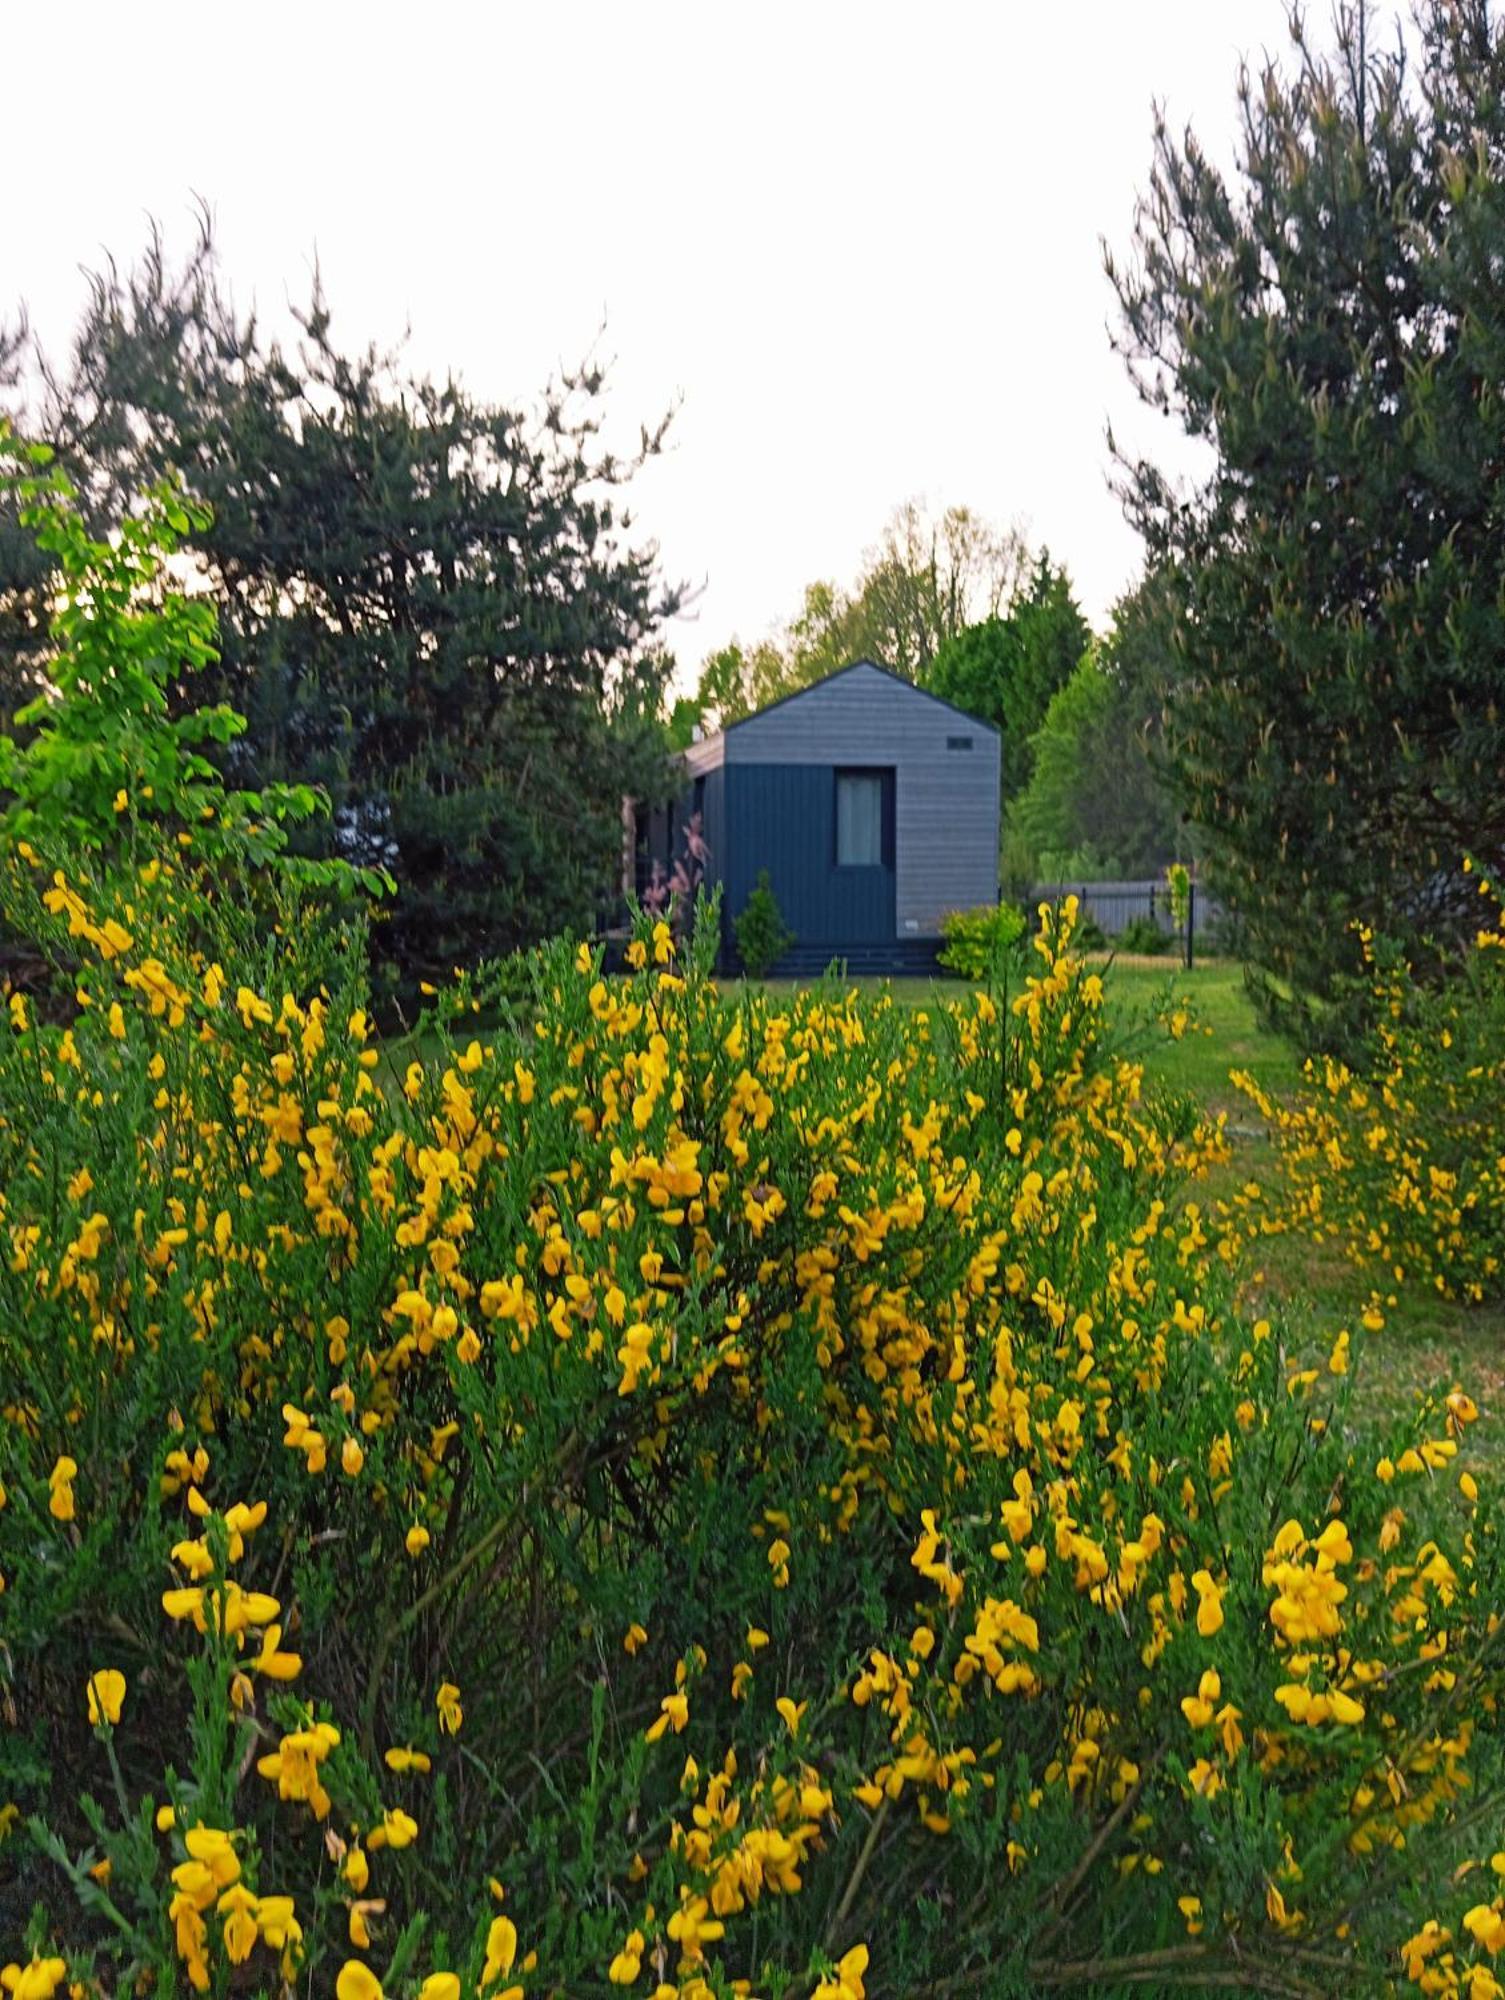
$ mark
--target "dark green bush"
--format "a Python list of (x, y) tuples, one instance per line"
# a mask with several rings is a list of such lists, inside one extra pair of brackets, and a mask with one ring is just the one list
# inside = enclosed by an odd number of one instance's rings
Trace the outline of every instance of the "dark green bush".
[(1174, 942), (1173, 934), (1164, 930), (1146, 913), (1131, 918), (1113, 940), (1115, 947), (1122, 952), (1140, 955), (1160, 955), (1169, 950)]
[(735, 917), (733, 926), (740, 958), (748, 977), (759, 980), (764, 979), (797, 940), (785, 923), (766, 868), (759, 871), (757, 881), (742, 912)]

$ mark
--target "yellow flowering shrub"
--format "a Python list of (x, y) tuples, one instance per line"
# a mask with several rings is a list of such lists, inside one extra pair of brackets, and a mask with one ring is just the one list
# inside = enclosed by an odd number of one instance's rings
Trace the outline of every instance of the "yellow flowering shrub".
[(120, 893), (20, 856), (78, 994), (65, 1023), (13, 996), (0, 1037), (0, 1801), (8, 1989), (402, 1996), (996, 1994), (1245, 1982), (1249, 1992), (1347, 1991), (1441, 1961), (1424, 1934), (1499, 1782), (1500, 1568), (1494, 1497), (1465, 1471), (1472, 1403), (1448, 1391), (1377, 1436), (1350, 1414), (1361, 1340), (1320, 1380), (1289, 1377), (1277, 1326), (1235, 1316), (1224, 1242), (1187, 1184), (1219, 1150), (1115, 1051), (1102, 982), (1071, 953), (1072, 909), (1044, 917), (1037, 974), (1012, 998), (916, 1009), (823, 986), (786, 1001), (716, 989), (707, 934), (685, 949), (644, 919), (619, 978), (582, 946), (541, 953), (527, 1026), (434, 1020), (415, 1043), (384, 1047), (372, 1033), (358, 938), (307, 973), (293, 922), (261, 945), (178, 864), (152, 857)]
[(1242, 1227), (1254, 1235), (1296, 1232), (1338, 1247), (1373, 1278), (1378, 1291), (1417, 1280), (1449, 1296), (1473, 1302), (1505, 1296), (1505, 912), (1489, 879), (1479, 879), (1481, 922), (1467, 963), (1453, 979), (1431, 989), (1417, 983), (1405, 958), (1368, 930), (1359, 932), (1368, 984), (1364, 1010), (1373, 1024), (1366, 1043), (1348, 1063), (1327, 1055), (1306, 1062), (1303, 1089), (1292, 1102), (1277, 1101), (1246, 1074), (1234, 1079), (1268, 1123), (1280, 1154), (1280, 1171), (1268, 1184), (1248, 1188), (1236, 1205)]
[[(1363, 1338), (1337, 1337), (1326, 1371), (1288, 1368), (1278, 1326), (1233, 1309), (1241, 1220), (1210, 1210), (1193, 1184), (1222, 1141), (1154, 1092), (1114, 1038), (1102, 982), (1073, 955), (1074, 906), (1045, 913), (1023, 990), (920, 1010), (823, 986), (788, 1002), (718, 992), (709, 972), (716, 913), (687, 946), (644, 918), (614, 978), (590, 949), (556, 945), (533, 961), (527, 1004), (483, 1028), (469, 979), (405, 1049), (375, 1035), (360, 923), (326, 906), (357, 878), (290, 864), (285, 829), (313, 796), (231, 793), (200, 745), (234, 738), (234, 714), (180, 706), (183, 675), (213, 659), (212, 617), (164, 585), (179, 503), (157, 492), (109, 544), (90, 538), (63, 481), (36, 477), (19, 492), (62, 577), (50, 691), (0, 749), (0, 902), (55, 969), (38, 996), (9, 993), (0, 1025), (0, 1988), (12, 1998), (333, 1994), (344, 2000), (533, 2000), (544, 1995), (829, 2000), (1099, 1989), (1348, 1992), (1410, 1980), (1439, 1993), (1490, 1994), (1505, 1912), (1484, 1865), (1500, 1806), (1501, 1571), (1495, 1494), (1466, 1463), (1473, 1402), (1448, 1384), (1378, 1434), (1353, 1417)], [(1465, 1091), (1436, 1132), (1397, 1093), (1396, 1123), (1421, 1134), (1471, 1227), (1494, 1215), (1487, 1162)]]

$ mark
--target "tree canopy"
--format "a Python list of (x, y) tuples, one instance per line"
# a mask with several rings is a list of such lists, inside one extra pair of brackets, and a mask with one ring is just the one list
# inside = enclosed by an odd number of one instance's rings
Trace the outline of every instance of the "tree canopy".
[(1450, 949), (1471, 935), (1477, 903), (1462, 858), (1505, 854), (1505, 403), (1505, 298), (1497, 261), (1505, 223), (1505, 42), (1485, 0), (1425, 0), (1418, 13), (1414, 70), (1402, 45), (1377, 46), (1364, 6), (1342, 6), (1330, 54), (1293, 19), (1293, 60), (1240, 76), (1238, 167), (1225, 177), (1196, 139), (1157, 120), (1150, 183), (1136, 210), (1132, 258), (1108, 263), (1120, 306), (1117, 341), (1142, 397), (1207, 449), (1207, 472), (1184, 482), (1148, 459), (1120, 459), (1123, 500), (1145, 543), (1159, 622), (1168, 771), (1216, 881), (1266, 964), (1327, 992), (1358, 957), (1348, 918)]
[(1052, 694), (1040, 726), (1030, 740), (1031, 774), (1026, 787), (1009, 803), (1007, 825), (1012, 860), (1036, 881), (1103, 873), (1132, 878), (1158, 874), (1172, 859), (1186, 856), (1188, 840), (1152, 756), (1157, 719), (1152, 697), (1136, 670), (1131, 606), (1104, 641), (1085, 650), (1068, 679)]
[(736, 639), (705, 658), (687, 722), (713, 728), (733, 722), (786, 694), (820, 680), (857, 660), (866, 657), (911, 680), (927, 685), (937, 654), (972, 623), (994, 615), (1013, 598), (1026, 564), (1025, 545), (1017, 528), (996, 529), (968, 507), (950, 507), (934, 518), (913, 501), (895, 509), (850, 591), (826, 579), (807, 585), (799, 611), (771, 635), (749, 646)]
[[(612, 889), (619, 858), (621, 795), (663, 787), (661, 699), (670, 665), (654, 637), (680, 596), (658, 580), (655, 549), (635, 541), (620, 493), (663, 439), (658, 425), (624, 458), (601, 444), (604, 375), (591, 365), (549, 386), (535, 413), (506, 408), (411, 371), (401, 353), (341, 346), (318, 278), (289, 347), (230, 304), (207, 225), (186, 262), (174, 269), (155, 236), (135, 268), (99, 272), (69, 355), (30, 354), (41, 394), (21, 396), (17, 328), (0, 345), (12, 358), (9, 404), (21, 430), (50, 444), (99, 530), (118, 522), (130, 496), (170, 472), (208, 513), (187, 539), (200, 587), (212, 596), (220, 623), (219, 694), (247, 716), (247, 730), (226, 752), (239, 783), (313, 782), (327, 788), (334, 809), (322, 839), (347, 860), (390, 867), (399, 889), (377, 939), (391, 976), (401, 985), (593, 917)], [(7, 520), (0, 524), (0, 642), (9, 708), (20, 707), (46, 668), (51, 579)]]
[(1005, 803), (1018, 795), (1028, 783), (1033, 767), (1032, 741), (1056, 692), (1066, 684), (1093, 634), (1075, 599), (1067, 572), (1053, 564), (1048, 550), (1041, 550), (1012, 601), (983, 621), (959, 630), (939, 647), (927, 680), (932, 691), (996, 726), (1002, 735), (1002, 787)]

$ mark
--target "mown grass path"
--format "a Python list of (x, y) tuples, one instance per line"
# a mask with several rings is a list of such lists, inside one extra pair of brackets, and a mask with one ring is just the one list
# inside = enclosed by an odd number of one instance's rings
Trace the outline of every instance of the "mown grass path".
[[(1267, 1238), (1250, 1254), (1245, 1280), (1251, 1300), (1279, 1301), (1284, 1308), (1293, 1368), (1323, 1365), (1338, 1331), (1346, 1326), (1365, 1345), (1355, 1387), (1359, 1408), (1378, 1418), (1441, 1384), (1460, 1384), (1476, 1399), (1484, 1417), (1470, 1445), (1505, 1470), (1505, 1306), (1469, 1307), (1442, 1297), (1420, 1282), (1382, 1291), (1386, 1323), (1380, 1330), (1361, 1335), (1358, 1321), (1378, 1280), (1353, 1266), (1337, 1246), (1292, 1235)], [(1179, 1041), (1143, 1036), (1146, 1068), (1169, 1084), (1194, 1096), (1208, 1111), (1226, 1113), (1232, 1159), (1192, 1198), (1225, 1199), (1245, 1181), (1268, 1183), (1279, 1165), (1256, 1109), (1229, 1082), (1229, 1071), (1246, 1070), (1276, 1095), (1296, 1087), (1301, 1063), (1289, 1045), (1261, 1025), (1237, 965), (1214, 963), (1187, 973), (1149, 963), (1114, 964), (1107, 980), (1121, 1007), (1144, 1018), (1186, 1002), (1195, 1023)]]

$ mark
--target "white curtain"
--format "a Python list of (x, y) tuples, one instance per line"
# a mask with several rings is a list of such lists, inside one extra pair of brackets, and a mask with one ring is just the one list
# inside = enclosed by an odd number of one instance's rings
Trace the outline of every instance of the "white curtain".
[(837, 866), (880, 866), (883, 859), (883, 779), (881, 773), (839, 773), (837, 779)]

